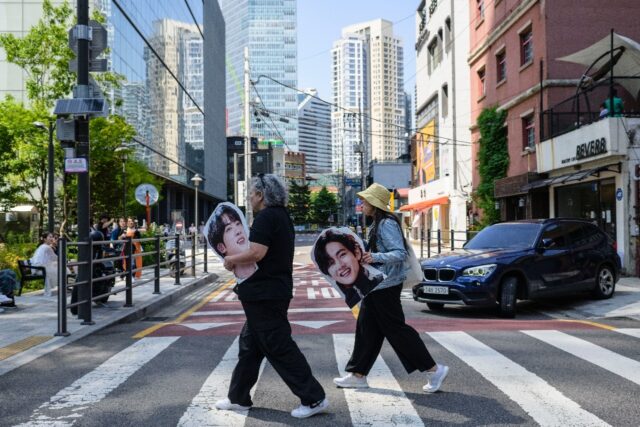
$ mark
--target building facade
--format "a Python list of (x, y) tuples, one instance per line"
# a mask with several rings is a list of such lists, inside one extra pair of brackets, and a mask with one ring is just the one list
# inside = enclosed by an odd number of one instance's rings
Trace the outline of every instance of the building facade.
[(313, 89), (307, 89), (305, 94), (298, 94), (298, 118), (299, 148), (300, 152), (305, 154), (306, 162), (306, 171), (309, 173), (330, 173), (332, 168), (331, 123), (331, 109), (328, 104), (319, 100), (317, 90)]
[(467, 227), (467, 212), (471, 197), (471, 148), (470, 139), (469, 68), (466, 62), (469, 47), (468, 6), (463, 2), (431, 2), (423, 0), (418, 7), (416, 15), (416, 129), (412, 143), (413, 184), (409, 194), (409, 203), (401, 208), (405, 212), (411, 212), (413, 228), (413, 237), (418, 238), (422, 229), (464, 231)]
[[(284, 86), (297, 87), (297, 8), (295, 0), (284, 0), (277, 2), (269, 0), (219, 0), (226, 27), (226, 75), (227, 135), (235, 135), (244, 134), (243, 102), (244, 98), (244, 48), (248, 46), (251, 78), (254, 83), (251, 92), (251, 100), (254, 104), (254, 111), (264, 111), (270, 114), (268, 118), (264, 116), (258, 120), (258, 116), (253, 116), (251, 124), (252, 134), (269, 139), (283, 139), (289, 151), (298, 151), (298, 125), (296, 120), (298, 103), (296, 91)], [(277, 81), (262, 77), (263, 74)], [(286, 123), (279, 118), (287, 119)]]

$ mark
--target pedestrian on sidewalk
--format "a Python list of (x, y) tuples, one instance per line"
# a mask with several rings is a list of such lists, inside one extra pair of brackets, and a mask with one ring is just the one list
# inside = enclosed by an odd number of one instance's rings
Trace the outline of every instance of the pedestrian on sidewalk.
[[(134, 218), (130, 217), (127, 220), (127, 228), (123, 234), (121, 235), (119, 240), (123, 240), (127, 238), (136, 239), (140, 239), (141, 235), (136, 225)], [(123, 271), (127, 271), (131, 268), (139, 270), (134, 272), (134, 279), (139, 279), (142, 274), (143, 261), (141, 256), (133, 258), (133, 266), (127, 265), (126, 258), (122, 260), (123, 266)], [(122, 256), (128, 256), (130, 244), (133, 244), (132, 253), (134, 255), (142, 253), (142, 245), (138, 242), (128, 242), (123, 245)]]
[(291, 336), (291, 328), (287, 315), (293, 288), (293, 267), (295, 232), (289, 213), (285, 207), (287, 200), (287, 191), (281, 180), (273, 174), (260, 174), (252, 179), (249, 200), (256, 215), (249, 234), (250, 249), (240, 254), (225, 256), (224, 267), (231, 272), (237, 264), (257, 263), (258, 269), (253, 275), (234, 288), (245, 312), (246, 320), (240, 335), (238, 361), (232, 375), (228, 398), (216, 402), (216, 408), (223, 410), (249, 410), (252, 405), (250, 391), (257, 381), (261, 363), (265, 357), (290, 389), (301, 401), (301, 405), (290, 413), (295, 418), (306, 418), (325, 411), (329, 405), (322, 387), (313, 375), (306, 359)]
[(55, 239), (55, 233), (45, 232), (40, 235), (40, 243), (30, 261), (31, 266), (39, 266), (45, 268), (45, 279), (44, 296), (51, 296), (53, 289), (57, 287), (58, 275), (58, 257), (54, 251)]
[[(0, 307), (16, 307), (15, 302), (15, 292), (19, 289), (19, 285), (17, 275), (13, 270), (9, 269), (2, 269), (0, 272)], [(0, 313), (2, 310), (0, 308)]]
[(388, 276), (362, 299), (356, 326), (354, 349), (345, 369), (348, 374), (344, 377), (334, 379), (334, 383), (340, 388), (368, 388), (368, 383), (366, 378), (378, 356), (385, 337), (390, 344), (408, 373), (418, 370), (427, 373), (428, 382), (423, 388), (424, 392), (432, 393), (438, 391), (447, 375), (449, 368), (434, 361), (417, 331), (406, 324), (400, 298), (403, 283), (406, 277), (405, 261), (408, 255), (407, 243), (403, 236), (399, 221), (389, 209), (390, 192), (380, 184), (374, 183), (364, 191), (357, 193), (363, 202), (363, 213), (374, 220), (369, 233), (369, 252), (363, 253), (362, 262), (370, 264)]

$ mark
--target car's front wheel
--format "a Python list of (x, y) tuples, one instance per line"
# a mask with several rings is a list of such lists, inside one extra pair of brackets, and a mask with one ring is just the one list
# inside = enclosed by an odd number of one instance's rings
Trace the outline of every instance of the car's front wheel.
[(614, 293), (615, 289), (615, 275), (613, 271), (609, 266), (606, 265), (599, 268), (596, 278), (596, 283), (593, 292), (594, 297), (598, 299), (607, 299), (612, 297)]
[(502, 284), (501, 291), (499, 299), (499, 313), (501, 317), (510, 318), (515, 317), (517, 296), (517, 289), (518, 283), (517, 278), (512, 276), (505, 279)]
[(439, 311), (443, 310), (444, 306), (444, 304), (442, 303), (438, 303), (428, 302), (427, 304), (428, 308), (432, 311)]

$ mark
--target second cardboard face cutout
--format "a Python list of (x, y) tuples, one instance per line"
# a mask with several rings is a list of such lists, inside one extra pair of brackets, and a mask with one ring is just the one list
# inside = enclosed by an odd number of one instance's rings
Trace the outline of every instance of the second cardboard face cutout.
[[(229, 255), (235, 255), (249, 250), (249, 229), (246, 223), (246, 219), (238, 207), (231, 203), (227, 202), (223, 202), (218, 205), (207, 221), (204, 228), (204, 234), (210, 248), (214, 250), (222, 260)], [(259, 268), (255, 262), (248, 264), (239, 264), (235, 266), (233, 273), (239, 283), (250, 277)]]
[(349, 307), (355, 306), (386, 277), (382, 272), (367, 264), (361, 262), (365, 249), (362, 240), (347, 227), (334, 227), (325, 230), (321, 233), (314, 244), (311, 253), (312, 260), (316, 266), (323, 274), (328, 282), (344, 296), (345, 301)]

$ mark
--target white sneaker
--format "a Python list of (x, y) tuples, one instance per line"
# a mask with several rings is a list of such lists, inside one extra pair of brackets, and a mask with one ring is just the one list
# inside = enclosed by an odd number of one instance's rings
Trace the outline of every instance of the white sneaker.
[(297, 409), (292, 410), (291, 415), (296, 418), (307, 418), (319, 413), (324, 412), (329, 407), (329, 403), (326, 398), (321, 401), (315, 404), (307, 406), (305, 405), (300, 405)]
[(345, 377), (339, 378), (334, 378), (333, 382), (340, 388), (368, 388), (369, 386), (367, 380), (365, 376), (359, 377), (349, 372)]
[(0, 303), (9, 302), (13, 301), (12, 300), (12, 299), (3, 294), (0, 293)]
[(216, 402), (215, 407), (219, 410), (245, 411), (249, 410), (252, 406), (246, 406), (233, 403), (231, 403), (229, 399), (225, 398)]
[(438, 391), (443, 383), (448, 374), (449, 366), (437, 364), (437, 368), (435, 372), (426, 372), (429, 379), (429, 382), (423, 387), (423, 391), (430, 393), (434, 393)]

